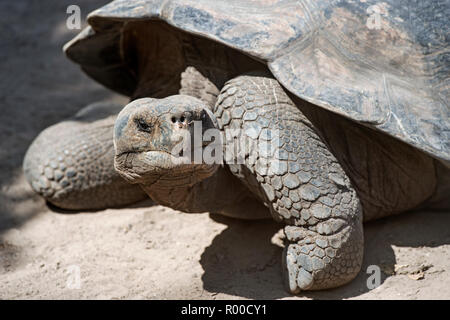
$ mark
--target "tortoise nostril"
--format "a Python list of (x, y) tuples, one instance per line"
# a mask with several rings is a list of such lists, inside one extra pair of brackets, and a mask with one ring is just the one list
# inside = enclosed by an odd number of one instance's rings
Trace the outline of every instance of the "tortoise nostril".
[(185, 116), (186, 115), (182, 115), (180, 116), (173, 116), (171, 119), (172, 123), (176, 124), (177, 123), (182, 124), (186, 122), (186, 119), (187, 121), (189, 117)]

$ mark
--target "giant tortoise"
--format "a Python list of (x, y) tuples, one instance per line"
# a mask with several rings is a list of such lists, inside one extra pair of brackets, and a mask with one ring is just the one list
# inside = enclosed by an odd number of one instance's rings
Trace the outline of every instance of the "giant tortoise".
[(286, 242), (282, 258), (285, 282), (290, 292), (333, 288), (349, 282), (360, 271), (363, 254), (363, 222), (419, 208), (445, 209), (450, 207), (449, 71), (449, 1), (351, 0), (310, 1), (306, 0), (226, 0), (117, 0), (88, 15), (89, 26), (65, 46), (65, 53), (90, 76), (107, 87), (132, 98), (126, 107), (98, 104), (90, 106), (71, 119), (46, 130), (32, 144), (24, 161), (25, 174), (33, 189), (59, 208), (87, 209), (126, 205), (148, 196), (156, 203), (186, 212), (211, 212), (244, 219), (271, 217), (283, 223)]

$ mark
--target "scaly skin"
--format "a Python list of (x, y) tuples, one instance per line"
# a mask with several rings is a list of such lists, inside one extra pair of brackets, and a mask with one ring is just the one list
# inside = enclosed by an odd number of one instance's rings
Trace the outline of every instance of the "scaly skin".
[(362, 211), (358, 197), (349, 179), (334, 156), (328, 149), (309, 121), (292, 102), (276, 80), (261, 76), (241, 76), (229, 81), (222, 90), (214, 110), (220, 128), (225, 131), (238, 128), (243, 129), (244, 134), (256, 145), (263, 146), (271, 142), (273, 152), (267, 152), (256, 147), (249, 154), (243, 165), (230, 165), (231, 171), (269, 207), (274, 218), (287, 224), (285, 231), (287, 242), (283, 259), (287, 275), (287, 283), (290, 291), (325, 289), (341, 285), (353, 279), (360, 269), (363, 255), (363, 246)]
[(78, 210), (103, 209), (109, 207), (121, 207), (145, 199), (146, 195), (138, 186), (129, 184), (115, 172), (113, 165), (114, 152), (113, 143), (113, 128), (116, 116), (123, 106), (108, 103), (98, 103), (87, 106), (70, 119), (47, 128), (33, 141), (26, 154), (23, 165), (25, 176), (34, 190), (52, 204), (63, 209)]

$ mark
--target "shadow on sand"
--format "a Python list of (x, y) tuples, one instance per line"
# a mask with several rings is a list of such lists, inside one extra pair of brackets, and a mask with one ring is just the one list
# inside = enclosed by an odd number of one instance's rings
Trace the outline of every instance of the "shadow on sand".
[[(282, 285), (281, 268), (281, 260), (282, 248), (271, 241), (272, 237), (283, 226), (269, 220), (251, 221), (242, 221), (214, 215), (210, 216), (217, 222), (227, 225), (226, 229), (214, 239), (210, 246), (205, 249), (200, 261), (204, 270), (202, 278), (205, 287), (208, 291), (228, 294), (253, 299), (270, 299), (281, 298), (290, 296), (284, 289)], [(367, 282), (369, 276), (366, 272), (368, 265), (374, 265), (383, 266), (382, 270), (393, 269), (396, 261), (392, 246), (409, 247), (419, 247), (423, 246), (434, 247), (450, 243), (450, 214), (443, 212), (426, 212), (422, 211), (408, 213), (371, 222), (365, 224), (365, 254), (362, 269), (356, 278), (350, 283), (339, 288), (325, 291), (307, 292), (300, 295), (311, 299), (338, 299), (356, 297), (368, 291)], [(381, 283), (389, 276), (382, 272)]]

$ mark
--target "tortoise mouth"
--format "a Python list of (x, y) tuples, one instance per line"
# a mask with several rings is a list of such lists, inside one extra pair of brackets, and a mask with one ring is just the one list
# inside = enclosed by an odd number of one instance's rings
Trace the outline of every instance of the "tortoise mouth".
[(166, 180), (171, 181), (171, 183), (188, 175), (192, 175), (194, 181), (194, 176), (203, 177), (212, 175), (219, 166), (214, 164), (196, 163), (192, 162), (191, 158), (187, 156), (174, 155), (164, 150), (151, 150), (149, 151), (128, 151), (115, 156), (114, 165), (117, 172), (126, 180), (131, 183), (152, 184), (158, 181), (162, 182)]

